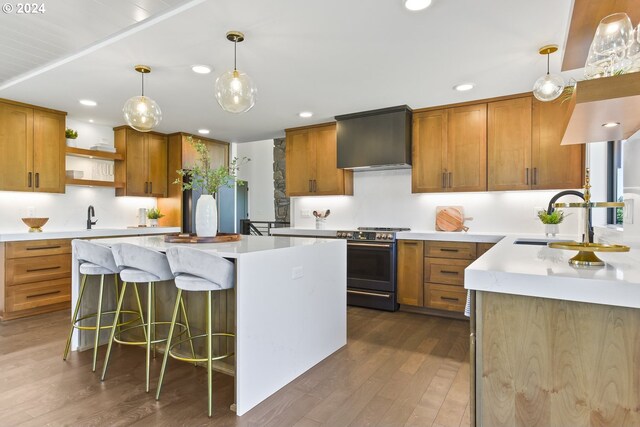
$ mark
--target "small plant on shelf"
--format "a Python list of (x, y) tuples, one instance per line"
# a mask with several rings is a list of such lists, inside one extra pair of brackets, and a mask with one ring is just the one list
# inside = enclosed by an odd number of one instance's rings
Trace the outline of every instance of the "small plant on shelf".
[(165, 215), (161, 213), (161, 211), (157, 208), (151, 208), (150, 210), (149, 208), (147, 215), (148, 219), (154, 219), (156, 220), (161, 218), (165, 216)]
[(538, 213), (538, 217), (543, 224), (561, 224), (564, 219), (564, 212), (560, 210), (554, 210), (550, 215), (544, 210), (540, 210)]
[(67, 128), (65, 131), (65, 135), (66, 139), (77, 139), (78, 137), (78, 132), (70, 128)]

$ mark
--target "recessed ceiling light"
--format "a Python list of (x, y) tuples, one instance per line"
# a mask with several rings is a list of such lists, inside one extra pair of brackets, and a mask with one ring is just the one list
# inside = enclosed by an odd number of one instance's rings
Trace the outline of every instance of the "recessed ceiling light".
[(453, 87), (454, 90), (459, 91), (466, 91), (470, 90), (474, 88), (474, 84), (472, 83), (462, 83), (464, 84), (459, 84)]
[(208, 129), (200, 129), (199, 128), (198, 133), (205, 135), (210, 133), (210, 130)]
[(98, 103), (92, 100), (85, 99), (81, 99), (80, 101), (79, 99), (80, 104), (84, 105), (85, 106), (96, 106), (97, 104)]
[(304, 111), (299, 113), (299, 117), (304, 118), (309, 118), (313, 116), (313, 113), (309, 111)]
[(211, 72), (211, 68), (205, 65), (193, 65), (191, 68), (193, 72), (200, 74), (208, 74)]
[(618, 122), (610, 122), (602, 124), (602, 126), (608, 128), (615, 127), (621, 124)]
[(404, 4), (405, 8), (411, 11), (418, 11), (423, 10), (430, 6), (432, 1), (430, 0), (404, 0)]
[(89, 119), (90, 124), (91, 123), (94, 123), (94, 120), (93, 119)]

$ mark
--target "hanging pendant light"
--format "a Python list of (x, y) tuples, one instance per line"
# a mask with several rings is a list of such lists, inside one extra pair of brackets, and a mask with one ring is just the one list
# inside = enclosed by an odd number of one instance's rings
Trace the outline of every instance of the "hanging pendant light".
[(236, 51), (237, 43), (244, 41), (244, 34), (237, 31), (229, 31), (226, 35), (227, 39), (234, 43), (234, 69), (225, 73), (218, 77), (215, 83), (215, 96), (219, 104), (225, 111), (233, 113), (243, 113), (251, 109), (255, 104), (257, 89), (250, 77), (247, 74), (239, 72), (236, 67), (237, 53)]
[(563, 78), (558, 75), (551, 75), (549, 72), (549, 55), (557, 51), (559, 46), (555, 45), (546, 45), (539, 49), (539, 54), (543, 55), (547, 55), (547, 74), (537, 79), (534, 85), (533, 92), (534, 96), (539, 100), (545, 102), (552, 101), (559, 97), (563, 91), (565, 86)]
[(142, 75), (142, 87), (141, 96), (135, 96), (129, 99), (125, 104), (123, 108), (124, 119), (129, 126), (138, 131), (143, 132), (149, 132), (159, 124), (162, 119), (162, 113), (157, 103), (149, 97), (144, 96), (144, 74), (151, 73), (151, 67), (144, 65), (137, 65), (133, 68)]

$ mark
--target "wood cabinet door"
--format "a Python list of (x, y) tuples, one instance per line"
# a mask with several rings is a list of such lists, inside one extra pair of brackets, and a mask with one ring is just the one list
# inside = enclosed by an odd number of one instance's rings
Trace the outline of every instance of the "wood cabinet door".
[(313, 195), (335, 195), (344, 194), (344, 170), (337, 168), (337, 134), (336, 125), (334, 124), (324, 127), (314, 128), (310, 130), (310, 135), (314, 142), (316, 152), (315, 157), (316, 162), (313, 190)]
[(424, 257), (422, 241), (402, 240), (398, 240), (398, 247), (397, 280), (397, 299), (399, 304), (423, 307), (423, 293), (424, 289), (423, 282), (423, 263)]
[(311, 138), (309, 129), (287, 132), (286, 139), (286, 175), (285, 179), (287, 196), (303, 196), (312, 194), (312, 182), (315, 177), (316, 158), (315, 140)]
[(532, 162), (533, 170), (532, 189), (576, 189), (582, 187), (584, 174), (584, 144), (572, 145), (561, 145), (564, 132), (564, 119), (569, 103), (558, 100), (551, 102), (541, 102), (533, 99), (532, 130)]
[(126, 133), (126, 196), (147, 196), (148, 188), (148, 172), (147, 149), (146, 137), (143, 133), (127, 128)]
[(488, 103), (487, 116), (488, 182), (488, 191), (523, 190), (530, 189), (532, 181), (531, 154), (532, 114), (532, 104), (531, 97), (526, 97)]
[(0, 191), (33, 191), (33, 109), (4, 103), (0, 103)]
[(445, 192), (445, 172), (447, 132), (447, 110), (436, 110), (414, 114), (412, 121), (413, 130), (412, 135), (412, 193), (431, 192)]
[(148, 184), (147, 193), (154, 197), (167, 197), (167, 136), (150, 133), (145, 135), (147, 146)]
[(448, 123), (447, 130), (447, 145), (446, 158), (447, 186), (449, 190), (462, 192), (471, 191), (487, 191), (486, 159), (487, 155), (486, 113), (487, 107), (486, 103), (468, 106), (452, 108), (448, 110), (447, 119)]
[(34, 177), (34, 191), (38, 192), (57, 193), (65, 193), (65, 167), (66, 163), (65, 116), (61, 114), (43, 111), (35, 109), (34, 112), (34, 125), (33, 129), (34, 135), (33, 143), (34, 151), (34, 163), (33, 167)]

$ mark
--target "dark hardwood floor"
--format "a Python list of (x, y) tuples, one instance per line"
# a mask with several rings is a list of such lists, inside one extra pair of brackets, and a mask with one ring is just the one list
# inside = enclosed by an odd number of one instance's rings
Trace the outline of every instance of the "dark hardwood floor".
[[(146, 426), (295, 426), (300, 427), (333, 426), (469, 426), (469, 322), (399, 312), (391, 313), (349, 307), (348, 312), (348, 345), (319, 364), (242, 417), (237, 417), (228, 408), (233, 402), (233, 378), (214, 372), (214, 418), (206, 417), (206, 376), (205, 369), (174, 361), (169, 365), (160, 402), (153, 398), (162, 358), (158, 357), (152, 364), (153, 388), (149, 394), (144, 392), (144, 349), (127, 346), (114, 347), (107, 380), (101, 383), (98, 374), (90, 371), (92, 352), (72, 353), (66, 363), (61, 360), (70, 315), (67, 311), (0, 323), (0, 426), (117, 426), (121, 425)], [(99, 353), (102, 361), (105, 349)]]

